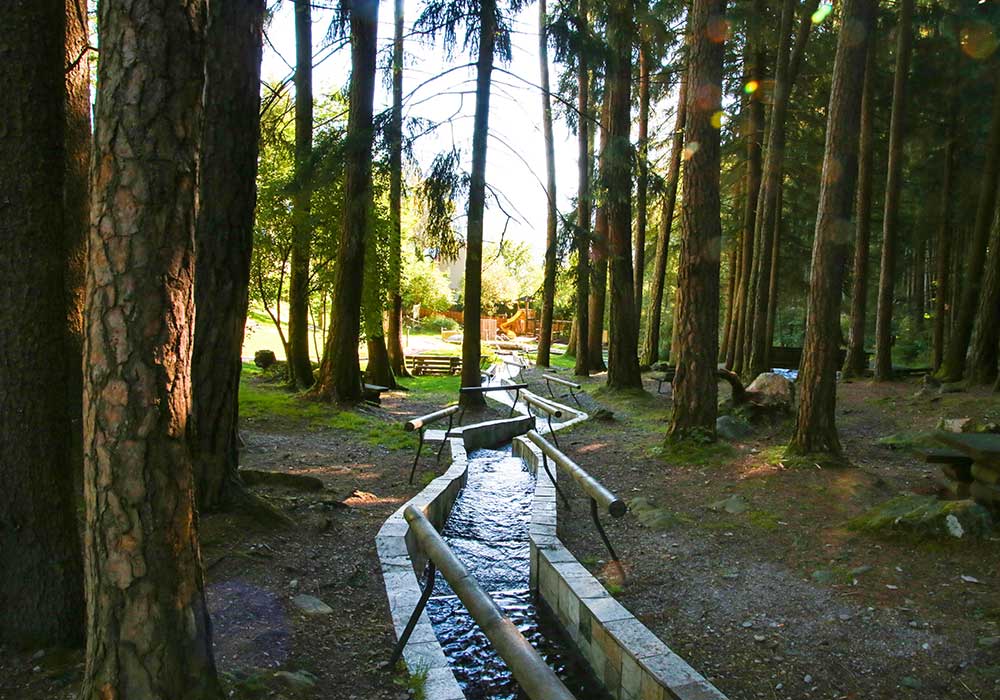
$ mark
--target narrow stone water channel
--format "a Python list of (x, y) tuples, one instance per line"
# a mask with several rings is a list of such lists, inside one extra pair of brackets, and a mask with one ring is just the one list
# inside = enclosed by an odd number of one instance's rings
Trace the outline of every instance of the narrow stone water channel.
[[(509, 446), (498, 450), (481, 449), (470, 454), (467, 485), (452, 509), (442, 534), (458, 558), (579, 699), (608, 699), (572, 645), (543, 608), (536, 605), (529, 587), (530, 548), (529, 543), (529, 524), (534, 478), (522, 460), (512, 456)], [(446, 582), (439, 575), (427, 610), (438, 638), (468, 699), (514, 700), (525, 697), (507, 668)]]

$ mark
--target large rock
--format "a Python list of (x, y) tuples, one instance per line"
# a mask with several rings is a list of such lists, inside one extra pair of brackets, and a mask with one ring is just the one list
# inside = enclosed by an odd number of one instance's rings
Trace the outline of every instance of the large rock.
[(757, 405), (776, 409), (791, 410), (794, 404), (795, 394), (794, 384), (788, 379), (776, 373), (767, 372), (759, 374), (746, 389), (747, 401)]
[(718, 437), (728, 441), (737, 441), (746, 438), (753, 432), (753, 428), (746, 421), (731, 415), (720, 415), (716, 421), (716, 432)]
[(899, 495), (883, 503), (849, 522), (850, 529), (873, 532), (882, 531), (903, 531), (931, 537), (960, 538), (964, 536), (982, 538), (992, 534), (994, 523), (990, 513), (982, 506), (969, 500), (940, 500), (932, 496), (908, 493)]
[(300, 594), (292, 597), (292, 603), (301, 611), (307, 615), (313, 616), (316, 615), (326, 615), (331, 614), (335, 611), (321, 600), (313, 596), (305, 594)]

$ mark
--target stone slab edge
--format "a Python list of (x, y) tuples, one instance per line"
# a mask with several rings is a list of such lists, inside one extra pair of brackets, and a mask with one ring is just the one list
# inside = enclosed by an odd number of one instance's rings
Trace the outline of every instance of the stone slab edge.
[[(658, 638), (611, 595), (562, 543), (557, 534), (557, 507), (555, 486), (541, 467), (541, 450), (525, 438), (519, 437), (513, 440), (513, 454), (523, 459), (536, 474), (536, 486), (532, 504), (530, 527), (530, 586), (551, 611), (587, 661), (596, 677), (616, 700), (727, 700), (725, 696)], [(558, 480), (557, 470), (552, 475)]]

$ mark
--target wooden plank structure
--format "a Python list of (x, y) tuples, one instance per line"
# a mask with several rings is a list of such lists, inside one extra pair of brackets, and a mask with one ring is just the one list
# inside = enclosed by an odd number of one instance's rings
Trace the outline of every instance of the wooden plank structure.
[(927, 461), (943, 463), (945, 476), (955, 483), (960, 495), (966, 491), (977, 502), (995, 511), (1000, 511), (1000, 435), (988, 433), (955, 433), (941, 432), (935, 436), (938, 441), (951, 449), (934, 451), (926, 456)]
[(461, 358), (456, 356), (432, 355), (406, 355), (404, 359), (411, 373), (417, 376), (427, 376), (431, 375), (446, 376), (460, 374), (462, 365)]

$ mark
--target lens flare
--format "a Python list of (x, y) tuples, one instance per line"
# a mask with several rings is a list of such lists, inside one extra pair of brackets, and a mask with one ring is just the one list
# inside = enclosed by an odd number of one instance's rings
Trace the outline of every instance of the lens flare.
[(1000, 42), (992, 27), (986, 22), (976, 21), (960, 28), (960, 42), (963, 52), (968, 56), (976, 60), (984, 60), (993, 54), (997, 49)]
[(817, 25), (823, 22), (831, 13), (833, 9), (832, 3), (826, 2), (822, 2), (818, 7), (816, 11), (812, 14), (811, 19), (813, 24)]
[(726, 117), (723, 111), (716, 111), (711, 117), (711, 124), (715, 129), (720, 129), (726, 121)]
[(749, 95), (755, 93), (759, 89), (760, 85), (757, 80), (750, 80), (744, 87), (744, 92)]

